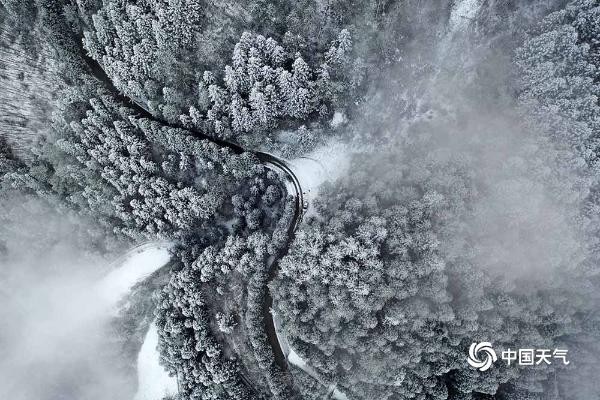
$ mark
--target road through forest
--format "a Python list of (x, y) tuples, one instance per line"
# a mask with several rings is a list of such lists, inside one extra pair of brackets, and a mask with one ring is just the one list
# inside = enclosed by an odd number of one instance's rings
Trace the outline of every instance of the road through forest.
[[(201, 132), (180, 126), (171, 124), (156, 117), (140, 102), (120, 92), (98, 62), (87, 55), (82, 46), (81, 54), (94, 77), (104, 84), (113, 95), (145, 118), (158, 122), (168, 127), (186, 130), (199, 139), (209, 141), (221, 147), (227, 148), (236, 154), (249, 153), (255, 155), (260, 162), (268, 168), (284, 175), (286, 180), (291, 184), (295, 193), (293, 193), (295, 211), (287, 231), (288, 240), (286, 244), (273, 259), (269, 266), (267, 285), (277, 276), (280, 259), (286, 254), (293, 239), (296, 231), (302, 220), (304, 208), (303, 190), (297, 177), (286, 161), (278, 158), (271, 154), (257, 151), (247, 150), (235, 143), (211, 137)], [(267, 338), (273, 351), (276, 364), (283, 370), (287, 370), (288, 364), (284, 353), (277, 337), (274, 320), (271, 311), (273, 304), (273, 299), (267, 286), (265, 291), (266, 295), (263, 303), (262, 310)]]

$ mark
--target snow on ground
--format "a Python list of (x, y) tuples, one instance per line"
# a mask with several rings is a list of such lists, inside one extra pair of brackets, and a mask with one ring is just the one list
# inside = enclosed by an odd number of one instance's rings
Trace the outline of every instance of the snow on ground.
[(273, 316), (274, 325), (278, 341), (287, 361), (291, 364), (296, 366), (302, 370), (306, 372), (311, 376), (318, 380), (318, 375), (315, 370), (308, 365), (290, 346), (288, 341), (281, 329), (282, 320), (274, 310), (270, 310)]
[(332, 392), (332, 398), (336, 399), (337, 400), (348, 400), (348, 397), (343, 393), (336, 388), (334, 388)]
[[(288, 363), (292, 364), (308, 374), (323, 385), (327, 385), (320, 377), (317, 371), (313, 368), (291, 348), (287, 339), (281, 330), (281, 326), (282, 322), (281, 319), (275, 311), (271, 310), (273, 317), (274, 324), (277, 337), (279, 343)], [(348, 400), (347, 396), (342, 392), (338, 390), (336, 385), (334, 384), (329, 386), (328, 390), (334, 399), (341, 400)]]
[[(171, 243), (149, 243), (134, 248), (112, 264), (117, 266), (103, 278), (96, 286), (97, 292), (108, 308), (115, 312), (119, 301), (126, 296), (135, 284), (141, 281), (169, 262), (171, 256), (169, 250)], [(177, 394), (177, 383), (175, 378), (169, 377), (165, 370), (159, 365), (159, 355), (157, 350), (158, 336), (156, 325), (152, 322), (137, 359), (138, 385), (138, 390), (133, 400), (160, 400), (167, 394)]]
[(309, 153), (308, 155), (288, 161), (288, 163), (299, 180), (302, 187), (305, 191), (316, 192), (319, 186), (326, 181), (333, 181), (345, 173), (349, 165), (349, 151), (348, 146), (336, 141), (331, 141)]
[[(303, 359), (288, 345), (288, 352), (286, 358), (289, 363), (296, 366), (318, 381), (323, 385), (327, 385), (321, 380), (317, 371), (313, 368)], [(329, 385), (329, 393), (331, 393), (333, 399), (342, 400), (347, 400), (348, 398), (345, 394), (338, 389), (336, 384)]]
[[(316, 149), (307, 155), (302, 157), (287, 161), (288, 166), (290, 167), (298, 179), (303, 190), (303, 194), (304, 200), (310, 204), (310, 200), (317, 196), (319, 186), (326, 181), (334, 181), (348, 171), (350, 162), (350, 151), (348, 146), (342, 143), (335, 141), (331, 141)], [(311, 215), (311, 208), (306, 211), (306, 215)]]
[(177, 381), (175, 377), (170, 377), (159, 363), (157, 347), (158, 343), (158, 334), (156, 325), (153, 321), (146, 336), (138, 357), (137, 363), (138, 381), (138, 390), (133, 400), (161, 400), (167, 395), (174, 395), (178, 393)]
[(150, 243), (135, 248), (117, 261), (119, 266), (107, 274), (98, 284), (96, 288), (101, 298), (111, 307), (115, 307), (121, 298), (123, 298), (131, 289), (134, 285), (150, 275), (163, 266), (170, 260), (171, 256), (169, 252), (170, 244), (166, 243)]
[(441, 39), (437, 44), (436, 54), (440, 64), (447, 63), (448, 54), (461, 53), (462, 46), (461, 41), (456, 42), (456, 37), (468, 31), (469, 28), (482, 6), (483, 0), (455, 0), (451, 10), (447, 30)]
[(292, 349), (288, 348), (287, 360), (289, 363), (298, 367), (306, 372), (307, 366), (306, 362)]
[(336, 128), (347, 122), (347, 118), (346, 118), (345, 114), (337, 110), (334, 114), (330, 123), (331, 127)]
[(482, 5), (482, 0), (457, 0), (454, 5), (452, 9), (449, 24), (451, 33), (452, 32), (463, 30), (470, 25), (471, 21), (475, 18), (478, 12)]

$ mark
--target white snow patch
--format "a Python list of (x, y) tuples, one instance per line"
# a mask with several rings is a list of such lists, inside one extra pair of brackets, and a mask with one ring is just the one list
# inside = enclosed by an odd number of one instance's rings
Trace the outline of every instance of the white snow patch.
[[(331, 141), (316, 149), (307, 155), (289, 161), (288, 164), (298, 179), (302, 188), (304, 200), (310, 205), (310, 200), (317, 196), (319, 186), (326, 181), (334, 181), (345, 173), (349, 169), (350, 159), (350, 151), (348, 146), (342, 143), (335, 141)], [(306, 215), (311, 215), (311, 208), (306, 211)]]
[[(296, 366), (305, 372), (323, 385), (326, 385), (324, 381), (320, 377), (317, 371), (306, 363), (306, 361), (299, 356), (292, 348), (288, 346), (287, 361), (291, 364)], [(336, 384), (330, 385), (328, 390), (332, 397), (333, 398), (339, 400), (349, 400), (345, 393), (342, 392), (338, 389)]]
[(153, 321), (146, 336), (138, 357), (137, 363), (138, 379), (138, 390), (133, 400), (160, 400), (169, 395), (174, 395), (178, 393), (177, 381), (175, 377), (170, 377), (164, 369), (159, 363), (159, 354), (157, 349), (158, 343), (158, 334), (156, 325)]
[(170, 244), (164, 243), (152, 243), (137, 247), (128, 253), (118, 261), (120, 266), (112, 271), (99, 282), (96, 288), (101, 298), (110, 306), (115, 307), (121, 298), (123, 298), (131, 289), (134, 285), (150, 275), (163, 266), (170, 260), (171, 256), (169, 252)]
[[(277, 338), (281, 348), (286, 358), (287, 362), (297, 367), (319, 382), (321, 384), (325, 386), (326, 384), (320, 377), (317, 371), (309, 365), (308, 365), (306, 361), (291, 348), (287, 339), (281, 330), (282, 321), (278, 314), (274, 310), (270, 310), (272, 314)], [(348, 400), (347, 396), (342, 392), (338, 390), (336, 385), (329, 385), (328, 391), (334, 399), (341, 400)]]
[(350, 154), (348, 146), (338, 142), (330, 142), (316, 149), (307, 155), (292, 160), (288, 163), (299, 180), (302, 187), (305, 191), (309, 191), (316, 192), (319, 186), (326, 181), (333, 181), (345, 173), (349, 166), (349, 156)]
[(318, 376), (316, 372), (313, 368), (309, 367), (305, 360), (300, 357), (292, 348), (289, 348), (289, 352), (287, 356), (287, 358), (288, 362), (306, 372), (310, 375), (316, 378)]
[(450, 19), (449, 21), (450, 31), (454, 32), (456, 31), (463, 30), (470, 25), (471, 21), (475, 18), (477, 13), (482, 5), (482, 0), (457, 0), (452, 9)]
[(348, 400), (348, 397), (344, 393), (340, 391), (336, 388), (334, 388), (332, 393), (332, 397), (337, 400)]
[[(171, 255), (169, 251), (171, 244), (162, 242), (160, 243), (148, 243), (134, 248), (112, 264), (120, 265), (99, 281), (96, 289), (108, 306), (116, 312), (118, 302), (129, 293), (133, 286), (144, 279), (169, 262)], [(161, 400), (164, 396), (177, 393), (177, 382), (175, 378), (169, 377), (167, 373), (159, 363), (159, 354), (157, 349), (158, 341), (158, 334), (156, 326), (153, 321), (146, 335), (137, 360), (138, 388), (134, 400)]]
[(275, 329), (278, 342), (286, 358), (289, 363), (298, 367), (302, 370), (306, 372), (310, 375), (317, 379), (318, 379), (318, 375), (314, 369), (310, 368), (304, 360), (291, 348), (287, 339), (280, 328), (282, 323), (281, 319), (275, 310), (271, 309)]
[(331, 127), (336, 128), (343, 124), (347, 121), (347, 119), (344, 113), (337, 111), (334, 114), (330, 123)]

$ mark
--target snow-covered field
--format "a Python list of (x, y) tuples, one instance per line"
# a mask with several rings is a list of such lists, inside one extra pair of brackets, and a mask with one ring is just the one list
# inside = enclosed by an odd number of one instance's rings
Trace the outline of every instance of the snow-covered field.
[[(114, 312), (120, 300), (126, 296), (135, 284), (141, 281), (168, 263), (171, 257), (169, 250), (170, 243), (149, 243), (135, 248), (126, 254), (113, 264), (119, 265), (105, 276), (98, 284), (96, 288), (100, 297), (105, 303), (108, 309)], [(161, 400), (166, 394), (177, 394), (177, 380), (173, 377), (169, 377), (165, 370), (159, 365), (159, 355), (157, 350), (158, 336), (156, 325), (152, 322), (137, 359), (138, 387), (134, 400)]]
[(137, 363), (138, 381), (138, 390), (133, 400), (161, 400), (167, 395), (174, 395), (178, 393), (177, 381), (175, 377), (170, 377), (160, 364), (157, 350), (158, 340), (158, 335), (155, 323), (152, 323), (146, 336), (138, 357)]
[(171, 258), (169, 251), (170, 244), (166, 243), (151, 243), (136, 247), (114, 263), (119, 265), (105, 276), (97, 285), (97, 289), (101, 298), (110, 306), (115, 307), (119, 301), (127, 294), (136, 283), (141, 281), (166, 264)]

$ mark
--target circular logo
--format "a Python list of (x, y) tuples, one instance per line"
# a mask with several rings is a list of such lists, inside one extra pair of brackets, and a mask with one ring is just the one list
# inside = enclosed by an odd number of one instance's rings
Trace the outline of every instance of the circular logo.
[(487, 370), (491, 367), (493, 363), (497, 361), (497, 356), (490, 342), (482, 342), (480, 343), (472, 343), (469, 349), (469, 354), (467, 362), (473, 367), (478, 369), (483, 372)]

